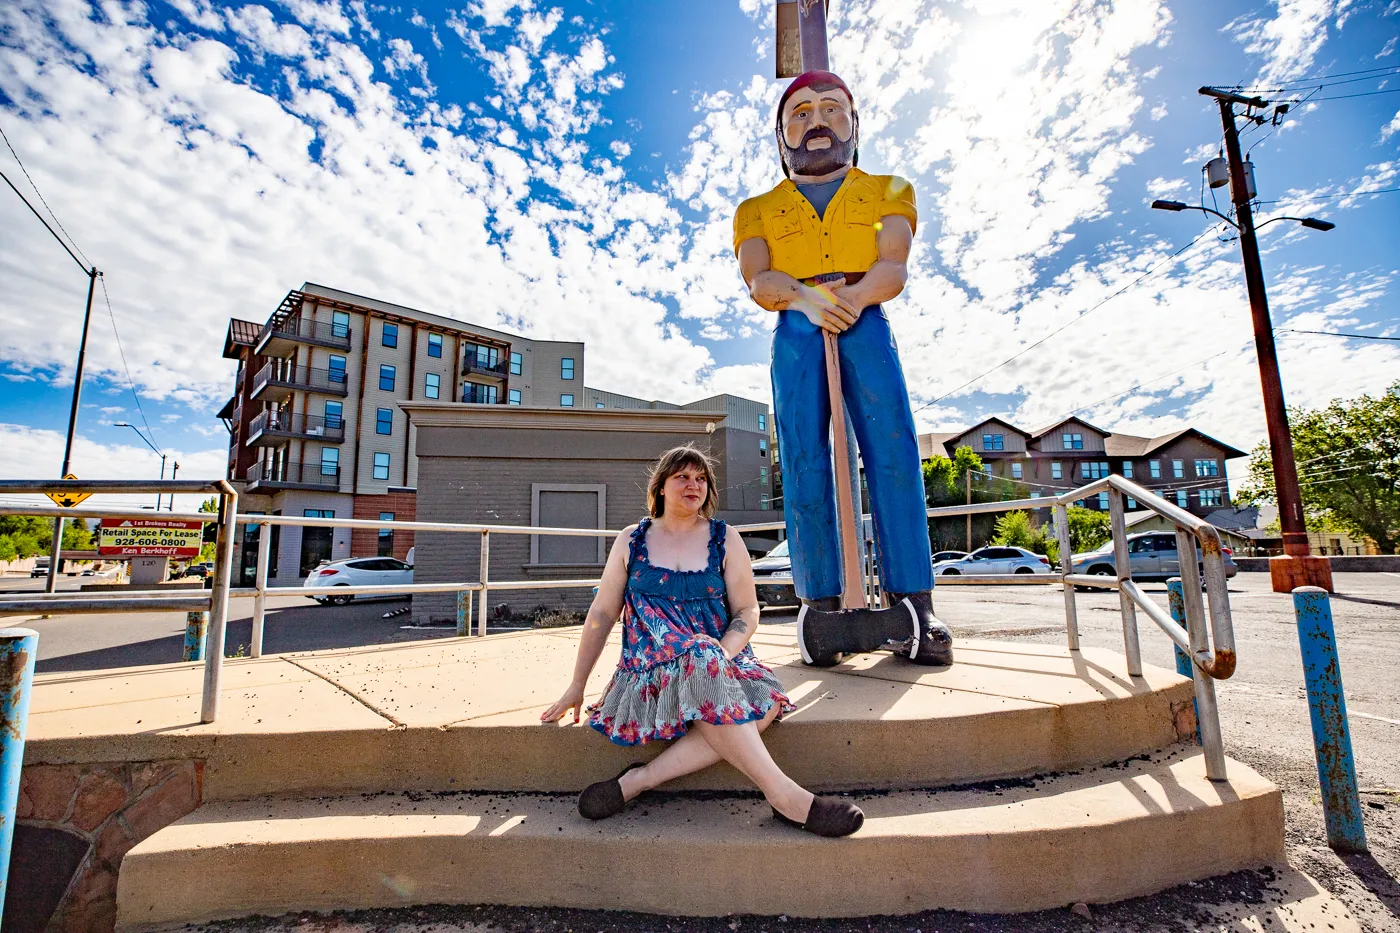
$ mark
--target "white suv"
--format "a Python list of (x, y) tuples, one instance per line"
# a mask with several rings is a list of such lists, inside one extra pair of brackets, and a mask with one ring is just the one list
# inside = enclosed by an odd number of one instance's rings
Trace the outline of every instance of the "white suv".
[[(349, 586), (411, 584), (413, 580), (413, 565), (391, 557), (360, 557), (321, 564), (310, 573), (304, 582), (303, 587)], [(311, 596), (322, 605), (343, 605), (353, 600), (355, 596), (349, 594), (342, 596)]]

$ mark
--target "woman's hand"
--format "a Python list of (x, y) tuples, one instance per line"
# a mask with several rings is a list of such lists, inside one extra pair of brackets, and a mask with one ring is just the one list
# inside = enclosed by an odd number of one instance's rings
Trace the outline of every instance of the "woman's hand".
[(584, 699), (584, 687), (579, 684), (571, 684), (558, 701), (551, 705), (541, 716), (541, 723), (550, 723), (559, 721), (571, 708), (573, 711), (573, 720), (575, 724), (579, 723)]

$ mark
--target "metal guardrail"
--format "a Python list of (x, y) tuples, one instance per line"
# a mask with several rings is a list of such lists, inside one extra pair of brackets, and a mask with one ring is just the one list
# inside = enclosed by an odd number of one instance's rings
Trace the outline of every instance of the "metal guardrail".
[[(0, 613), (39, 611), (34, 606), (65, 611), (184, 611), (194, 603), (211, 610), (202, 721), (211, 722), (216, 716), (229, 595), (250, 596), (255, 600), (251, 656), (261, 656), (267, 596), (272, 595), (395, 595), (436, 592), (458, 593), (458, 635), (470, 634), (474, 607), (478, 635), (486, 635), (489, 592), (594, 587), (598, 579), (491, 581), (489, 571), (490, 535), (617, 536), (617, 530), (359, 519), (333, 519), (270, 515), (237, 515), (236, 491), (223, 480), (212, 483), (189, 481), (170, 482), (0, 481), (0, 493), (90, 492), (125, 493), (174, 492), (215, 492), (222, 497), (220, 513), (161, 513), (164, 518), (220, 522), (214, 588), (208, 595), (133, 593), (123, 598), (94, 593), (92, 600), (67, 593), (0, 597)], [(927, 509), (928, 518), (1052, 507), (1061, 558), (1059, 573), (941, 576), (941, 583), (1016, 585), (1060, 584), (1063, 588), (1068, 649), (1080, 650), (1075, 590), (1078, 585), (1118, 591), (1128, 675), (1141, 677), (1142, 669), (1136, 614), (1140, 609), (1190, 657), (1200, 733), (1209, 779), (1225, 780), (1225, 762), (1213, 681), (1230, 677), (1237, 657), (1219, 532), (1210, 524), (1125, 478), (1113, 475), (1058, 496)], [(233, 532), (236, 524), (309, 526), (480, 534), (481, 546), (477, 581), (323, 587), (268, 587), (271, 535), (260, 532), (255, 586), (230, 589)], [(1201, 561), (1180, 561), (1186, 631), (1132, 580), (1126, 540), (1123, 495), (1174, 523), (1179, 553), (1190, 553), (1200, 546)], [(1104, 491), (1108, 494), (1116, 576), (1073, 574), (1067, 511), (1068, 505)], [(95, 508), (58, 509), (39, 506), (0, 506), (0, 513), (69, 517), (151, 517), (150, 511)], [(732, 526), (741, 533), (784, 529), (781, 521)], [(763, 582), (788, 582), (775, 576)]]
[(238, 494), (235, 488), (225, 480), (203, 481), (166, 481), (0, 480), (0, 494), (44, 494), (53, 493), (142, 495), (152, 493), (214, 494), (220, 498), (218, 513), (153, 512), (137, 508), (128, 509), (0, 505), (0, 514), (64, 518), (115, 518), (158, 519), (217, 523), (216, 551), (212, 590), (198, 594), (183, 593), (129, 592), (119, 596), (108, 592), (88, 593), (0, 594), (0, 615), (36, 612), (77, 612), (210, 611), (200, 718), (204, 724), (217, 719), (225, 645), (234, 533)]

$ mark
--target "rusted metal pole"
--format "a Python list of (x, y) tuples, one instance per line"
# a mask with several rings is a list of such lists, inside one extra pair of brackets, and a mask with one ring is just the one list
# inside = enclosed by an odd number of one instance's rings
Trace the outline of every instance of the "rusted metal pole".
[(1126, 529), (1123, 498), (1118, 489), (1112, 487), (1109, 492), (1111, 526), (1116, 578), (1120, 584), (1119, 592), (1120, 612), (1127, 672), (1130, 677), (1140, 677), (1142, 673), (1140, 645), (1134, 604), (1130, 596), (1121, 587), (1122, 582), (1131, 578), (1131, 568)]
[(1067, 646), (1070, 651), (1080, 651), (1080, 646), (1074, 585), (1066, 579), (1072, 573), (1073, 567), (1072, 554), (1066, 505), (1056, 502), (1053, 513), (1059, 553), (1060, 573), (1062, 584), (1066, 624)]
[[(1284, 550), (1286, 557), (1307, 557), (1310, 553), (1289, 423), (1283, 391), (1260, 257), (1250, 203), (1250, 197), (1232, 100), (1217, 95), (1229, 168), (1232, 199), (1235, 210), (1253, 326)], [(1310, 566), (1293, 578), (1325, 583), (1330, 591), (1330, 567)], [(1290, 591), (1293, 586), (1283, 586), (1276, 578), (1275, 591)]]
[[(970, 513), (966, 515), (966, 549), (968, 553), (972, 553), (972, 515)], [(971, 469), (966, 471), (965, 479), (966, 497), (966, 504), (971, 506), (972, 500), (971, 484), (972, 480)]]
[(209, 620), (209, 612), (205, 610), (187, 612), (187, 622), (183, 647), (182, 660), (187, 661), (203, 661)]
[(1293, 594), (1319, 779), (1329, 846), (1340, 852), (1364, 852), (1368, 850), (1362, 816), (1339, 661), (1328, 592), (1320, 587), (1298, 587)]
[(0, 629), (0, 912), (4, 905), (24, 751), (25, 734), (39, 634), (31, 630), (20, 628)]
[(830, 71), (827, 42), (826, 0), (797, 0), (799, 25), (798, 36), (803, 71)]

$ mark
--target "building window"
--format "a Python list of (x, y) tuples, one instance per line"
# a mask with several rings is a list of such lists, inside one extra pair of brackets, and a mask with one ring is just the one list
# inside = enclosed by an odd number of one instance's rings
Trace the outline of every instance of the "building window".
[(770, 508), (770, 501), (769, 497), (766, 493), (760, 494), (760, 501), (761, 509), (766, 510)]
[(1129, 496), (1126, 499), (1126, 508), (1129, 510), (1135, 510), (1138, 506), (1136, 501), (1133, 497)]
[(523, 356), (519, 353), (511, 352), (509, 362), (509, 371), (511, 375), (521, 375), (523, 368)]
[(390, 364), (381, 364), (380, 368), (379, 383), (379, 388), (384, 391), (393, 391), (395, 387), (396, 373), (396, 367)]
[(574, 394), (561, 394), (560, 399), (560, 403), (561, 407), (574, 407)]
[(343, 403), (336, 401), (331, 401), (327, 400), (324, 405), (324, 418), (326, 429), (341, 429), (343, 426)]
[(767, 419), (766, 414), (760, 413), (758, 416), (758, 427), (760, 431), (767, 431)]
[(338, 311), (334, 311), (332, 318), (332, 335), (338, 338), (345, 338), (349, 337), (349, 330), (350, 318), (348, 312)]
[(1223, 498), (1221, 490), (1215, 489), (1203, 489), (1199, 491), (1199, 500), (1201, 508), (1217, 508), (1221, 506)]
[(1103, 478), (1109, 475), (1108, 462), (1098, 462), (1084, 461), (1080, 463), (1080, 473), (1082, 478), (1087, 479), (1098, 479)]
[(1082, 433), (1062, 433), (1062, 449), (1069, 450), (1083, 450), (1083, 438)]
[(342, 385), (346, 384), (346, 357), (337, 355), (330, 355), (328, 365), (328, 380), (330, 384)]
[(989, 434), (982, 434), (983, 447), (986, 451), (1000, 451), (1004, 450), (1004, 434)]
[(467, 382), (464, 386), (463, 402), (483, 404), (496, 404), (499, 399), (499, 391), (498, 386)]
[(428, 356), (436, 358), (441, 358), (443, 354), (443, 338), (441, 334), (429, 333), (427, 340), (427, 348)]
[(1197, 459), (1194, 463), (1196, 477), (1215, 477), (1219, 476), (1219, 468), (1218, 461), (1211, 459)]
[(382, 326), (382, 345), (386, 347), (397, 348), (398, 344), (398, 325), (386, 322)]
[(606, 407), (605, 402), (599, 401), (595, 403), (595, 409), (605, 409)]
[(768, 470), (766, 466), (761, 466), (759, 479), (761, 484), (766, 484), (768, 480)]
[(1161, 464), (1160, 460), (1151, 460), (1149, 463), (1149, 469), (1150, 477), (1154, 479), (1161, 479)]
[(508, 404), (517, 406), (522, 404), (522, 399), (521, 390), (515, 389), (510, 389), (508, 392)]
[(1172, 474), (1174, 478), (1184, 478), (1184, 461), (1180, 459), (1174, 459), (1172, 462)]
[(1012, 478), (1017, 479), (1023, 479), (1023, 467), (1022, 463), (1018, 461), (1014, 461), (1011, 465), (1011, 470)]
[(500, 353), (499, 348), (481, 345), (469, 344), (464, 347), (465, 362), (477, 368), (495, 370), (500, 366)]
[(326, 476), (337, 476), (339, 464), (339, 449), (334, 447), (323, 447), (321, 450), (321, 475)]
[(1062, 463), (1058, 461), (1052, 461), (1051, 466), (1051, 478), (1058, 480), (1063, 479), (1063, 474)]
[(1133, 478), (1134, 474), (1133, 471), (1133, 465), (1132, 461), (1125, 460), (1123, 463), (1123, 470), (1122, 475), (1126, 478)]
[(440, 399), (440, 392), (441, 378), (439, 374), (429, 373), (425, 375), (425, 394), (428, 399)]
[(1186, 490), (1176, 490), (1176, 497), (1177, 505), (1182, 508), (1186, 508), (1188, 505), (1188, 494)]
[(303, 517), (332, 519), (336, 516), (334, 510), (320, 509), (303, 509)]
[(768, 452), (768, 442), (767, 438), (761, 438), (759, 445), (761, 455), (766, 456)]
[[(378, 533), (378, 543), (377, 554), (381, 557), (393, 557), (394, 528), (379, 528)], [(378, 517), (382, 521), (395, 521), (395, 512), (381, 512)]]
[(389, 480), (390, 458), (390, 453), (377, 452), (373, 454), (373, 468), (372, 475), (375, 480)]
[(561, 378), (565, 380), (574, 380), (575, 362), (573, 358), (562, 358), (561, 363)]
[(392, 422), (393, 418), (393, 414), (392, 409), (384, 408), (378, 408), (376, 420), (376, 433), (382, 435), (391, 435), (393, 428)]
[(1100, 492), (1097, 497), (1097, 504), (1099, 509), (1106, 512), (1109, 508), (1109, 496), (1107, 492)]
[(993, 468), (991, 463), (987, 463), (982, 465), (982, 472), (984, 476), (990, 479), (993, 475)]

